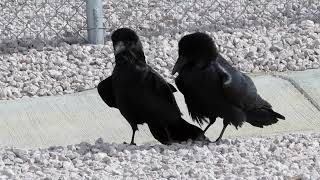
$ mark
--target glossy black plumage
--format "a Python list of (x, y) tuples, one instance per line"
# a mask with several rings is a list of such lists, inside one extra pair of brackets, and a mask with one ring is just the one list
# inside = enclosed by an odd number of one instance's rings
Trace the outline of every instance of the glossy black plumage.
[(116, 61), (116, 65), (111, 76), (101, 82), (98, 86), (98, 90), (99, 94), (105, 103), (111, 107), (118, 108), (122, 114), (132, 127), (133, 132), (131, 144), (134, 144), (134, 136), (139, 124), (147, 123), (152, 135), (160, 142), (164, 144), (170, 144), (174, 142), (179, 142), (188, 140), (189, 138), (194, 140), (204, 138), (203, 131), (199, 128), (184, 121), (181, 117), (181, 113), (176, 102), (173, 94), (176, 90), (174, 86), (168, 83), (146, 63), (141, 43), (135, 32), (126, 28), (122, 28), (115, 31), (112, 35), (112, 39)]
[(183, 37), (179, 42), (179, 58), (175, 65), (172, 73), (179, 72), (179, 74), (175, 80), (178, 89), (182, 92), (185, 97), (185, 101), (192, 119), (201, 124), (208, 122), (206, 118), (209, 118), (209, 123), (204, 132), (214, 123), (217, 117), (223, 117), (224, 127), (217, 140), (221, 139), (227, 125), (231, 124), (238, 128), (245, 122), (257, 127), (262, 127), (276, 123), (280, 119), (286, 119), (282, 115), (272, 110), (272, 106), (266, 101), (260, 97), (252, 80), (246, 75), (233, 68), (218, 52), (213, 40), (207, 34), (198, 32)]

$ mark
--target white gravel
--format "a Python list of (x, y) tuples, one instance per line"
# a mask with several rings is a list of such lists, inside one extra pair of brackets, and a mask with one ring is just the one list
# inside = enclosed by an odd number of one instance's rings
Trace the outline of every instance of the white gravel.
[[(297, 70), (303, 70), (315, 68), (320, 68), (320, 1), (309, 1), (305, 4), (298, 1), (282, 2), (274, 0), (269, 1), (261, 0), (261, 4), (249, 0), (245, 2), (234, 0), (231, 6), (229, 1), (214, 2), (206, 1), (149, 1), (111, 0), (103, 2), (107, 20), (105, 26), (109, 31), (121, 26), (128, 26), (137, 31), (141, 37), (148, 62), (171, 83), (173, 78), (170, 74), (171, 69), (177, 58), (177, 43), (182, 36), (196, 30), (207, 31), (215, 40), (221, 52), (235, 67), (244, 72), (255, 72)], [(19, 34), (24, 28), (20, 21), (28, 22), (30, 27), (36, 32), (49, 17), (54, 16), (52, 9), (48, 4), (42, 6), (44, 10), (39, 11), (37, 15), (29, 14), (33, 6), (37, 4), (32, 1), (27, 1), (23, 8), (18, 10), (24, 16), (14, 19), (10, 25), (0, 27), (0, 52), (0, 100), (13, 99), (28, 97), (58, 95), (73, 93), (93, 88), (103, 79), (111, 74), (114, 63), (112, 45), (109, 40), (110, 32), (106, 34), (107, 43), (103, 46), (77, 45), (69, 45), (60, 41), (53, 43), (58, 47), (47, 47), (41, 41), (28, 38), (16, 41), (9, 41), (3, 40), (11, 34)], [(0, 23), (16, 15), (9, 11), (23, 5), (11, 2), (10, 3), (0, 4), (2, 9)], [(84, 21), (82, 16), (75, 14), (73, 20), (68, 23), (61, 35), (67, 34), (66, 39), (70, 38), (72, 27), (82, 27)], [(61, 27), (64, 18), (54, 18), (50, 22), (53, 27)], [(66, 4), (59, 9), (59, 16), (72, 13)], [(52, 37), (47, 32), (56, 35), (53, 30), (59, 30), (48, 28), (44, 37)], [(83, 14), (85, 6), (79, 6), (79, 12)], [(7, 52), (16, 52), (11, 54), (4, 54)], [(32, 20), (37, 17), (37, 21)]]
[(138, 146), (131, 146), (123, 144), (111, 144), (105, 143), (99, 138), (94, 145), (86, 143), (81, 143), (77, 145), (70, 145), (66, 147), (51, 147), (47, 149), (34, 149), (30, 150), (10, 148), (6, 148), (0, 149), (0, 179), (103, 179), (121, 179), (119, 178), (140, 179), (263, 179), (288, 179), (292, 178), (311, 179), (320, 179), (320, 134), (310, 134), (306, 135), (296, 134), (269, 137), (267, 138), (260, 137), (241, 139), (225, 139), (218, 145), (214, 143), (204, 145), (199, 142), (194, 145), (190, 142), (182, 144), (175, 144), (170, 146), (150, 144)]
[[(184, 35), (198, 30), (207, 32), (214, 38), (221, 52), (235, 67), (244, 72), (253, 72), (297, 70), (303, 70), (320, 67), (320, 1), (310, 1), (303, 3), (297, 0), (279, 2), (278, 0), (245, 1), (234, 0), (231, 5), (228, 0), (216, 1), (214, 5), (208, 1), (174, 1), (106, 0), (104, 4), (107, 20), (104, 24), (108, 32), (122, 26), (132, 27), (141, 37), (148, 62), (169, 81), (173, 80), (170, 71), (177, 57), (177, 42)], [(65, 147), (53, 147), (46, 149), (32, 149), (0, 148), (0, 179), (117, 179), (125, 177), (129, 179), (177, 179), (288, 179), (292, 178), (303, 179), (320, 179), (320, 134), (302, 135), (298, 134), (264, 138), (225, 139), (220, 145), (212, 144), (207, 145), (186, 143), (169, 146), (149, 144), (138, 146), (103, 143), (100, 138), (93, 146), (87, 143)], [(49, 37), (48, 44), (56, 47), (46, 46), (45, 42), (35, 39), (31, 36), (24, 37), (21, 32), (26, 26), (19, 21), (28, 22), (28, 28), (35, 32), (44, 28), (44, 23), (53, 16), (52, 7), (45, 5), (43, 10), (38, 11), (36, 17), (32, 15), (34, 1), (26, 1), (26, 6), (22, 9), (4, 1), (0, 6), (0, 100), (67, 94), (94, 88), (103, 79), (111, 74), (114, 64), (112, 45), (110, 41), (101, 46), (83, 45), (68, 45), (57, 38), (55, 32), (60, 32), (58, 28), (64, 23), (60, 16), (74, 14), (67, 5), (59, 8), (60, 17), (51, 19), (52, 27), (45, 30), (41, 37)], [(75, 29), (82, 29), (85, 18), (76, 13), (60, 33), (68, 43), (76, 43), (80, 40), (72, 38)], [(11, 34), (20, 35), (18, 40), (6, 39)], [(19, 18), (11, 19), (17, 13), (11, 9), (19, 9)], [(77, 10), (84, 14), (84, 5)], [(107, 32), (107, 41), (111, 33)], [(220, 8), (213, 8), (216, 4)]]
[[(88, 45), (69, 45), (65, 43), (58, 47), (46, 47), (43, 51), (38, 51), (34, 49), (29, 50), (23, 53), (4, 54), (0, 54), (0, 99), (15, 99), (25, 97), (56, 95), (68, 94), (89, 89), (96, 87), (99, 82), (111, 74), (114, 64), (114, 59), (112, 45), (111, 41), (107, 41), (105, 45), (96, 46)], [(304, 70), (320, 67), (320, 24), (313, 24), (313, 28), (309, 28), (305, 29), (300, 27), (306, 27), (301, 25), (292, 25), (287, 28), (271, 31), (267, 31), (263, 28), (256, 31), (244, 30), (239, 29), (228, 32), (221, 31), (215, 32), (207, 32), (215, 39), (220, 51), (232, 65), (244, 72), (284, 71), (289, 70)], [(170, 73), (173, 66), (177, 58), (177, 48), (178, 40), (187, 33), (174, 35), (166, 34), (150, 37), (141, 37), (148, 63), (160, 73), (170, 82), (173, 78)], [(310, 23), (310, 21), (304, 21), (301, 23)]]

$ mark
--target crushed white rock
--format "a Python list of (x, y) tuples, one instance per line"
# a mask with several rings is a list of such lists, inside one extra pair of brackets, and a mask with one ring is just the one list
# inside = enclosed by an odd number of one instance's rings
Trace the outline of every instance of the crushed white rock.
[[(137, 31), (142, 40), (148, 63), (167, 80), (172, 82), (173, 78), (170, 72), (177, 58), (178, 41), (184, 35), (199, 30), (208, 32), (214, 39), (224, 57), (235, 67), (244, 72), (285, 71), (289, 70), (296, 71), (316, 68), (320, 68), (320, 24), (319, 20), (320, 12), (320, 6), (319, 2), (301, 4), (297, 1), (283, 2), (274, 0), (266, 2), (266, 7), (254, 1), (248, 1), (246, 12), (240, 9), (245, 5), (239, 1), (234, 1), (234, 6), (228, 7), (226, 11), (220, 8), (211, 8), (212, 2), (202, 1), (189, 2), (163, 1), (139, 3), (135, 1), (122, 0), (122, 1), (111, 0), (103, 2), (107, 20), (105, 26), (109, 31), (121, 26), (127, 26)], [(13, 44), (0, 43), (0, 100), (15, 99), (24, 97), (45, 96), (68, 94), (97, 87), (99, 82), (111, 74), (114, 64), (114, 58), (112, 45), (110, 41), (110, 32), (107, 32), (106, 44), (97, 46), (87, 45), (69, 45), (64, 42), (59, 42), (57, 47), (49, 47), (31, 39), (20, 42), (12, 42)], [(222, 1), (213, 6), (226, 7), (231, 2), (227, 1)], [(12, 30), (15, 35), (21, 29), (16, 21)], [(30, 5), (20, 11), (27, 13), (34, 3), (30, 1)], [(23, 20), (27, 22), (33, 16), (25, 16)], [(132, 7), (133, 11), (127, 12), (128, 7)], [(79, 26), (80, 20), (74, 23)], [(65, 7), (61, 7), (61, 11), (65, 11)], [(257, 13), (267, 11), (272, 13)], [(80, 6), (81, 12), (85, 11)], [(74, 18), (79, 18), (77, 13)], [(0, 34), (0, 39), (5, 38)], [(10, 54), (5, 52), (16, 52)], [(6, 6), (6, 11), (10, 12)], [(4, 17), (9, 15), (4, 13)], [(31, 47), (36, 49), (27, 49)]]
[(137, 179), (253, 179), (320, 179), (320, 134), (289, 134), (291, 135), (276, 136), (265, 138), (261, 137), (247, 138), (226, 139), (218, 144), (213, 143), (205, 144), (197, 141), (194, 145), (190, 142), (168, 146), (156, 144), (148, 144), (137, 146), (132, 146), (124, 144), (113, 144), (105, 143), (99, 138), (94, 145), (84, 142), (77, 145), (70, 145), (66, 147), (51, 147), (47, 149), (31, 149), (27, 150), (14, 148), (0, 148), (0, 179), (118, 179), (122, 178)]
[[(114, 58), (112, 44), (109, 40), (105, 45), (92, 46), (92, 45), (66, 45), (59, 47), (52, 47), (46, 50), (40, 51), (32, 49), (23, 54), (22, 53), (4, 54), (0, 54), (0, 99), (16, 99), (25, 96), (46, 96), (72, 93), (94, 88), (98, 85), (99, 82), (110, 75), (114, 66)], [(248, 30), (236, 30), (230, 34), (222, 31), (214, 32), (208, 32), (215, 40), (223, 56), (236, 68), (244, 72), (280, 71), (293, 70), (303, 70), (315, 68), (319, 68), (320, 64), (320, 33), (315, 32), (316, 28), (320, 29), (320, 24), (316, 24), (313, 30), (305, 30), (293, 25), (286, 29), (279, 28), (276, 32), (269, 31), (267, 35), (264, 29), (258, 31), (252, 32)], [(173, 78), (170, 72), (177, 58), (177, 48), (178, 40), (185, 34), (177, 34), (174, 38), (169, 34), (148, 38), (141, 36), (148, 63), (167, 80), (172, 82)]]

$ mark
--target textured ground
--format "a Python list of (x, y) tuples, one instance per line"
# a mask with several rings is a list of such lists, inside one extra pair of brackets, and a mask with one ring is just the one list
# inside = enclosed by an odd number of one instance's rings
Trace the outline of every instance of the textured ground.
[[(141, 37), (148, 63), (160, 73), (169, 81), (173, 79), (170, 72), (177, 58), (177, 43), (183, 35), (196, 31), (205, 31), (209, 33), (219, 47), (220, 51), (229, 62), (238, 69), (244, 72), (260, 72), (293, 70), (292, 71), (320, 68), (320, 1), (314, 1), (302, 2), (298, 1), (282, 2), (273, 0), (269, 1), (262, 0), (258, 3), (249, 0), (244, 2), (238, 0), (228, 1), (157, 1), (146, 1), (142, 2), (125, 0), (117, 1), (113, 0), (104, 1), (104, 7), (106, 15), (106, 42), (105, 46), (71, 45), (61, 41), (55, 43), (55, 47), (45, 46), (40, 42), (29, 38), (17, 40), (5, 40), (10, 36), (20, 34), (25, 27), (24, 21), (36, 32), (44, 27), (46, 20), (50, 20), (51, 28), (47, 28), (44, 35), (48, 38), (55, 34), (53, 30), (58, 31), (57, 27), (62, 27), (61, 36), (72, 34), (70, 26), (80, 28), (85, 21), (77, 12), (67, 26), (61, 26), (64, 22), (62, 16), (64, 14), (70, 15), (70, 8), (66, 5), (59, 7), (58, 18), (50, 19), (55, 13), (49, 5), (40, 6), (32, 1), (27, 0), (25, 5), (13, 2), (0, 4), (3, 9), (0, 13), (0, 24), (16, 16), (10, 9), (18, 9), (21, 17), (13, 19), (9, 26), (0, 26), (0, 100), (15, 99), (23, 97), (44, 96), (73, 93), (96, 87), (98, 82), (110, 75), (113, 69), (114, 61), (112, 45), (110, 41), (110, 32), (119, 27), (130, 27), (138, 32)], [(43, 9), (35, 14), (29, 14), (33, 7)], [(85, 6), (79, 6), (79, 12), (83, 14)], [(53, 1), (51, 5), (57, 5), (58, 2)], [(10, 54), (6, 52), (17, 52)]]
[(94, 144), (82, 143), (65, 147), (51, 147), (47, 149), (35, 149), (29, 150), (10, 148), (4, 148), (0, 149), (0, 179), (105, 179), (109, 178), (114, 179), (124, 178), (133, 179), (250, 179), (289, 179), (293, 178), (310, 179), (316, 179), (320, 178), (320, 149), (319, 144), (320, 138), (320, 134), (289, 134), (291, 135), (277, 136), (264, 138), (262, 137), (257, 137), (245, 139), (226, 139), (218, 144), (213, 143), (207, 144), (198, 143), (194, 144), (190, 142), (182, 144), (176, 144), (169, 146), (151, 144), (147, 144), (139, 146), (133, 146), (121, 144), (113, 144), (103, 143), (102, 139), (98, 139)]
[[(31, 50), (26, 52), (26, 54), (18, 53), (0, 55), (0, 99), (13, 99), (20, 98), (24, 96), (44, 96), (62, 94), (68, 94), (96, 87), (99, 82), (111, 74), (114, 64), (114, 59), (112, 45), (109, 40), (104, 46), (74, 45), (66, 45), (54, 48), (48, 48), (43, 51)], [(297, 27), (292, 27), (299, 29), (297, 33), (288, 33), (287, 29), (279, 32), (274, 32), (274, 36), (267, 37), (257, 32), (253, 33), (249, 32), (236, 32), (229, 34), (221, 32), (214, 32), (210, 33), (220, 47), (220, 51), (229, 61), (234, 66), (238, 69), (244, 72), (265, 72), (272, 71), (303, 70), (315, 68), (319, 68), (320, 62), (320, 28), (318, 23), (314, 28), (303, 30)], [(177, 58), (177, 43), (181, 36), (174, 38), (163, 36), (148, 38), (142, 38), (145, 52), (149, 64), (169, 81), (173, 79), (170, 73), (173, 66)], [(319, 32), (315, 32), (317, 28)]]
[[(167, 146), (152, 144), (137, 146), (103, 143), (100, 138), (93, 144), (84, 143), (62, 147), (53, 147), (41, 149), (20, 149), (12, 147), (0, 147), (0, 179), (119, 179), (124, 177), (131, 179), (181, 179), (320, 179), (320, 134), (292, 134), (283, 136), (225, 139), (219, 144), (186, 143)], [(243, 72), (294, 71), (320, 68), (320, 6), (319, 1), (258, 1), (215, 1), (216, 5), (209, 1), (154, 1), (106, 0), (104, 4), (107, 19), (105, 26), (109, 31), (121, 26), (132, 27), (141, 37), (148, 63), (169, 81), (173, 80), (170, 71), (177, 58), (177, 43), (183, 35), (196, 31), (206, 31), (214, 38), (222, 54), (234, 66)], [(84, 18), (76, 14), (61, 31), (55, 28), (65, 23), (60, 17), (72, 12), (68, 6), (59, 7), (57, 11), (46, 5), (34, 15), (34, 1), (25, 1), (25, 4), (3, 1), (0, 5), (0, 100), (17, 99), (26, 97), (47, 96), (68, 94), (94, 88), (103, 79), (111, 74), (114, 64), (112, 45), (109, 40), (110, 32), (106, 34), (106, 44), (102, 46), (80, 45), (69, 45), (65, 42), (77, 44), (78, 40), (72, 38), (74, 28), (83, 28)], [(48, 28), (39, 36), (51, 38), (47, 45), (42, 41), (35, 40), (31, 37), (24, 37), (21, 33), (26, 26), (21, 21), (27, 22), (29, 30), (35, 32), (42, 29), (50, 18), (53, 29)], [(60, 32), (67, 42), (55, 41), (56, 32)], [(6, 39), (13, 34), (20, 36), (18, 40)], [(51, 19), (55, 12), (59, 12), (59, 17)], [(79, 12), (84, 13), (83, 5)], [(18, 13), (20, 18), (14, 18)], [(289, 104), (295, 109), (294, 104)], [(21, 5), (22, 9), (15, 5)]]

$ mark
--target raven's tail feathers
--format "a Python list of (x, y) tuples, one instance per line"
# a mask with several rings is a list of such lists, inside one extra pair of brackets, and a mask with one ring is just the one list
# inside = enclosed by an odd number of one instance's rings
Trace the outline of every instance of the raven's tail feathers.
[(247, 122), (254, 126), (258, 127), (263, 128), (263, 126), (266, 126), (274, 124), (278, 122), (278, 119), (283, 119), (284, 121), (285, 117), (284, 116), (276, 112), (271, 109), (261, 108), (257, 109), (255, 109), (248, 112), (247, 113)]

